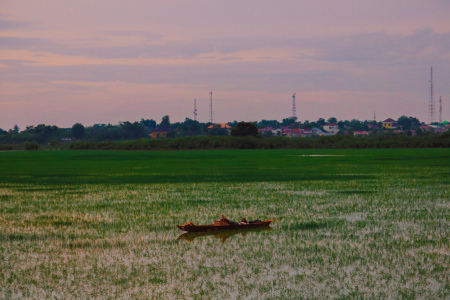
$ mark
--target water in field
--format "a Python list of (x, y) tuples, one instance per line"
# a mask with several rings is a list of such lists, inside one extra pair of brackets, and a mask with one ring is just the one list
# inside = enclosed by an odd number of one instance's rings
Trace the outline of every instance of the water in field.
[[(178, 164), (184, 179), (190, 171), (196, 179), (208, 177), (199, 169), (195, 169), (197, 154), (154, 154), (164, 161), (155, 166), (162, 175), (161, 183), (126, 170), (135, 161), (123, 153), (119, 164), (114, 165), (111, 152), (107, 154), (109, 172), (107, 177), (94, 172), (96, 161), (103, 161), (102, 152), (97, 152), (88, 169), (66, 163), (75, 169), (72, 177), (67, 175), (67, 168), (61, 171), (59, 184), (56, 167), (39, 177), (39, 162), (23, 160), (22, 169), (9, 177), (5, 168), (0, 171), (0, 178), (9, 178), (0, 182), (0, 278), (4, 284), (0, 285), (0, 298), (53, 298), (230, 299), (414, 298), (434, 299), (450, 297), (450, 244), (448, 239), (450, 231), (449, 154), (445, 149), (401, 153), (390, 149), (379, 152), (354, 151), (347, 156), (306, 157), (296, 165), (283, 161), (262, 162), (264, 155), (258, 152), (229, 153), (227, 163), (214, 164), (218, 153), (205, 151), (201, 153), (209, 167), (206, 174), (221, 172), (229, 175), (245, 172), (238, 180), (182, 182), (172, 180)], [(210, 224), (223, 213), (231, 220), (279, 218), (270, 227), (250, 230), (197, 233), (184, 233), (174, 226), (188, 221), (198, 224)], [(287, 172), (277, 182), (271, 174), (268, 181), (259, 180), (267, 172), (248, 179), (260, 166), (278, 168)], [(287, 154), (294, 160), (302, 159), (303, 151), (280, 152), (274, 151), (266, 155)], [(151, 163), (140, 159), (139, 164), (148, 171)], [(324, 155), (343, 155), (342, 152), (327, 151)], [(36, 182), (27, 182), (21, 178), (36, 178)], [(58, 165), (65, 161), (59, 156)], [(96, 179), (89, 184), (88, 177)], [(137, 152), (137, 157), (147, 157)], [(50, 155), (43, 160), (51, 161)]]

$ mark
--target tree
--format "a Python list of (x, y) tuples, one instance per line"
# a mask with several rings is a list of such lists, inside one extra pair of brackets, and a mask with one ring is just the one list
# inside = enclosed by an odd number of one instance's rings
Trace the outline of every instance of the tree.
[(415, 130), (415, 134), (418, 136), (422, 136), (423, 135), (423, 131), (420, 127)]
[(303, 129), (311, 129), (313, 128), (313, 124), (312, 124), (307, 120), (306, 119), (302, 126)]
[[(277, 127), (278, 123), (278, 121), (276, 120), (263, 120), (265, 119), (261, 120), (258, 124), (259, 129), (260, 128), (273, 127)], [(237, 124), (234, 126), (235, 127)]]
[(145, 136), (145, 130), (142, 124), (138, 122), (130, 123), (132, 122), (127, 121), (121, 123), (121, 126), (124, 130), (126, 134), (126, 138), (139, 138)]
[(29, 151), (39, 150), (39, 145), (37, 143), (33, 142), (26, 142), (25, 145), (25, 149)]
[(262, 135), (262, 137), (273, 137), (274, 135), (274, 133), (270, 130), (268, 131), (264, 131)]
[(323, 118), (319, 118), (316, 122), (317, 126), (321, 126), (325, 125), (325, 120)]
[(258, 129), (254, 123), (248, 122), (239, 122), (236, 127), (232, 128), (231, 131), (231, 135), (234, 136), (252, 136), (259, 137)]
[(349, 126), (351, 131), (367, 131), (369, 130), (368, 125), (362, 122), (361, 121), (356, 119), (352, 119), (350, 122), (350, 126)]
[(81, 123), (77, 123), (72, 126), (72, 134), (75, 138), (79, 139), (80, 138), (84, 135), (85, 129), (85, 128)]
[(415, 129), (421, 126), (420, 121), (416, 118), (409, 116), (411, 117), (408, 117), (404, 115), (402, 115), (397, 121), (397, 123), (401, 126), (403, 130), (408, 130)]
[(330, 117), (329, 119), (328, 117), (327, 123), (337, 123), (337, 118), (335, 117)]
[(170, 127), (170, 120), (168, 115), (167, 115), (163, 117), (161, 123), (160, 122), (159, 127)]
[(180, 128), (182, 137), (183, 136), (193, 136), (200, 135), (202, 132), (202, 127), (198, 121), (195, 121), (189, 118), (186, 118), (184, 123), (181, 124), (179, 128)]
[(142, 117), (140, 123), (144, 126), (150, 128), (156, 128), (156, 121), (155, 121), (152, 119), (144, 119)]
[(296, 118), (290, 117), (288, 118), (284, 118), (282, 121), (281, 125), (284, 126), (290, 126), (295, 124), (296, 120)]
[(19, 128), (17, 124), (15, 126), (14, 124), (13, 130), (16, 134), (17, 133), (19, 132)]

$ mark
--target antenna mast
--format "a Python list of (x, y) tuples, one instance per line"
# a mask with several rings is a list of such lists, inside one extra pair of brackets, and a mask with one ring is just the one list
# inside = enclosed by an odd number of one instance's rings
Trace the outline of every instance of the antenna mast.
[(293, 98), (292, 113), (292, 118), (295, 120), (297, 120), (296, 108), (296, 104), (295, 99), (296, 94), (294, 93), (292, 97)]
[(208, 94), (210, 94), (210, 116), (209, 120), (212, 124), (213, 122), (213, 115), (212, 100), (212, 96), (213, 92), (212, 91)]
[(439, 123), (443, 124), (441, 123), (443, 122), (442, 115), (442, 98), (440, 95), (440, 99), (439, 101), (440, 105), (439, 112)]
[(374, 115), (373, 120), (376, 124), (376, 113), (374, 110)]
[(194, 121), (197, 121), (197, 112), (196, 99), (194, 99), (194, 113), (193, 111), (194, 117)]
[(433, 69), (431, 66), (431, 72), (430, 89), (430, 93), (429, 110), (429, 122), (430, 124), (434, 122), (435, 108), (435, 106), (433, 96), (434, 91), (433, 90)]

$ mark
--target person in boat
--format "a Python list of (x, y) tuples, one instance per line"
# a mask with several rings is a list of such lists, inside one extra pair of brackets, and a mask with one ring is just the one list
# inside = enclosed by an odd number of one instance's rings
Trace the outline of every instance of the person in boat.
[(247, 222), (249, 223), (247, 224), (253, 224), (263, 222), (260, 220), (252, 220)]
[(240, 222), (235, 222), (228, 219), (222, 213), (220, 220), (221, 221), (223, 221), (231, 225), (241, 225), (252, 224), (259, 223), (262, 221), (260, 220), (247, 221), (246, 218), (242, 218)]
[(223, 221), (231, 225), (239, 225), (239, 223), (237, 222), (232, 221), (228, 219), (223, 215), (225, 214), (222, 214), (220, 220), (221, 221)]
[(240, 222), (239, 223), (240, 225), (244, 225), (249, 223), (247, 221), (246, 219), (247, 218), (242, 218)]
[(242, 218), (240, 222), (239, 223), (240, 225), (251, 224), (259, 223), (262, 221), (260, 220), (255, 220), (247, 221), (246, 218)]

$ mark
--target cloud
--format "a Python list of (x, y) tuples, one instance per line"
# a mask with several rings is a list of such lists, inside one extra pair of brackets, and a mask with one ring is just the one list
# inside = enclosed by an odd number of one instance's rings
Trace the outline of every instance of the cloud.
[(28, 60), (10, 59), (3, 59), (1, 60), (0, 61), (0, 65), (9, 66), (19, 66), (25, 64), (34, 63), (38, 62), (34, 60)]
[[(393, 34), (382, 32), (369, 32), (350, 35), (299, 39), (291, 38), (264, 38), (260, 37), (248, 38), (220, 38), (206, 39), (166, 40), (162, 35), (146, 31), (112, 31), (104, 33), (106, 37), (100, 37), (92, 41), (93, 45), (85, 45), (84, 41), (64, 41), (39, 38), (7, 37), (0, 37), (0, 49), (29, 50), (71, 56), (78, 56), (99, 59), (134, 59), (138, 58), (161, 59), (195, 59), (199, 57), (214, 54), (225, 55), (225, 57), (221, 57), (222, 61), (232, 61), (227, 55), (233, 55), (234, 60), (239, 60), (245, 51), (257, 51), (261, 53), (260, 58), (271, 58), (265, 52), (286, 51), (296, 58), (330, 62), (376, 62), (382, 64), (402, 63), (425, 58), (431, 55), (446, 58), (450, 57), (450, 32), (442, 33), (437, 33), (429, 29), (421, 29), (409, 35)], [(105, 41), (109, 36), (126, 38), (107, 46)], [(133, 37), (140, 37), (139, 41), (131, 38)]]
[(334, 37), (329, 39), (323, 39), (310, 41), (306, 41), (306, 43), (317, 49), (319, 54), (311, 57), (313, 59), (339, 62), (346, 61), (350, 62), (354, 61), (377, 62), (384, 64), (390, 64), (393, 62), (398, 62), (422, 59), (424, 55), (431, 55), (442, 56), (450, 53), (450, 32), (446, 33), (435, 33), (430, 29), (423, 29), (417, 31), (410, 35), (397, 35), (382, 33), (363, 33), (351, 36)]
[(30, 22), (19, 21), (15, 21), (4, 19), (1, 17), (4, 16), (0, 14), (0, 31), (3, 30), (7, 30), (23, 28), (27, 28), (31, 26), (33, 24)]
[(54, 44), (51, 40), (39, 38), (34, 38), (14, 37), (0, 36), (0, 49), (3, 50), (41, 50), (48, 46), (46, 45), (52, 45)]

